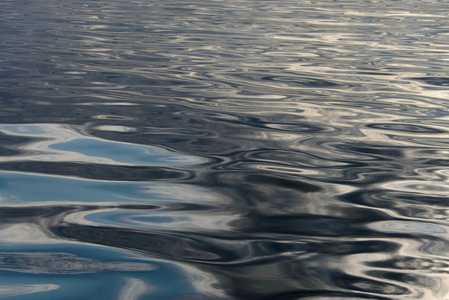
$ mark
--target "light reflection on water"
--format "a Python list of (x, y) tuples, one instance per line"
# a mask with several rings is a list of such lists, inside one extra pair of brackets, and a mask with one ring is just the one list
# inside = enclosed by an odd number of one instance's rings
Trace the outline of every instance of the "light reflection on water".
[(448, 295), (448, 162), (449, 30), (446, 13), (449, 5), (443, 1), (261, 1), (243, 0), (221, 1), (64, 1), (41, 0), (37, 1), (0, 1), (0, 297), (11, 299), (427, 299), (446, 299)]

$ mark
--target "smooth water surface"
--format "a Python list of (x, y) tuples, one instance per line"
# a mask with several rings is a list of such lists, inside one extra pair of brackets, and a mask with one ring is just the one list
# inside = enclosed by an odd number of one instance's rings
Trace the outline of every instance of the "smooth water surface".
[(365, 1), (221, 0), (196, 1), (116, 0), (0, 0), (0, 298), (15, 300), (62, 299), (66, 300), (263, 299), (449, 299), (449, 41), (448, 2), (441, 0)]

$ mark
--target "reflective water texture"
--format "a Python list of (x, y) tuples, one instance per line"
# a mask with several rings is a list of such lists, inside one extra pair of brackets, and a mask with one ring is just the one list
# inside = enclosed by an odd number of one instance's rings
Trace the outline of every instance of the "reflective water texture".
[(0, 0), (0, 298), (16, 300), (63, 299), (127, 300), (178, 299), (449, 299), (449, 97), (449, 3), (443, 0), (365, 1), (228, 0), (187, 1)]

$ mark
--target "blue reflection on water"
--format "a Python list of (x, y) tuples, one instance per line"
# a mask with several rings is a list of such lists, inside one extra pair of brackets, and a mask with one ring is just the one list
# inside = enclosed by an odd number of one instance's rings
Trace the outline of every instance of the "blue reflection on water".
[[(189, 267), (146, 258), (138, 255), (119, 251), (104, 247), (94, 247), (86, 245), (73, 243), (57, 244), (24, 244), (19, 247), (7, 244), (2, 246), (3, 250), (0, 254), (1, 263), (0, 270), (0, 277), (2, 281), (2, 296), (14, 299), (47, 299), (51, 298), (56, 299), (137, 299), (142, 296), (146, 299), (173, 299), (180, 296), (201, 297), (198, 293), (195, 285), (197, 281), (208, 281), (199, 273), (194, 273)], [(171, 282), (170, 287), (165, 283)]]

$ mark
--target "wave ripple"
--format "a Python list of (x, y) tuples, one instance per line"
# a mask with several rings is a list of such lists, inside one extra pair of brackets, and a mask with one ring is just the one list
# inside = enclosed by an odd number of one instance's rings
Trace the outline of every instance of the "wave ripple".
[(370, 1), (216, 0), (207, 1), (103, 0), (17, 0), (0, 2), (0, 298), (27, 300), (52, 299), (138, 300), (199, 299), (449, 299), (449, 206), (449, 145), (448, 3), (441, 0)]

